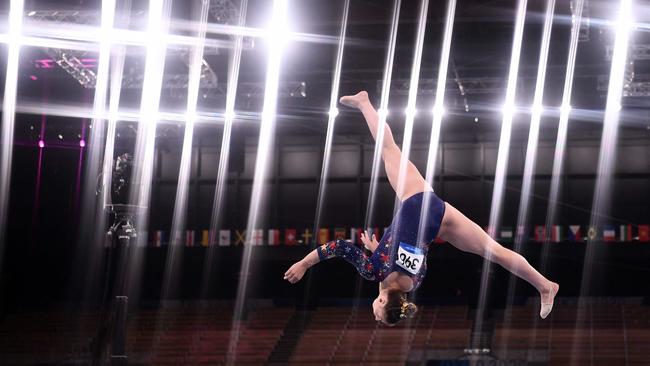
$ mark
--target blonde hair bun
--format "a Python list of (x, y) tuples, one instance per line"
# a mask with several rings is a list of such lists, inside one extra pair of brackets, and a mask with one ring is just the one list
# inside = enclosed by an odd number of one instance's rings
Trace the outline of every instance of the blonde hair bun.
[(417, 306), (414, 303), (405, 301), (402, 304), (400, 318), (413, 318), (418, 309), (417, 310)]

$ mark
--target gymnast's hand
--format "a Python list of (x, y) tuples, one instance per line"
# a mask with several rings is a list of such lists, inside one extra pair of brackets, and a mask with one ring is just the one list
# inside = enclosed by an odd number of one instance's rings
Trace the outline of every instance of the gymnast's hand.
[(303, 276), (308, 267), (303, 261), (299, 261), (294, 264), (286, 271), (283, 278), (293, 284), (299, 281)]
[(377, 248), (379, 244), (376, 239), (376, 235), (374, 233), (372, 236), (372, 241), (370, 238), (366, 230), (361, 235), (361, 239), (365, 247), (372, 252), (374, 252)]

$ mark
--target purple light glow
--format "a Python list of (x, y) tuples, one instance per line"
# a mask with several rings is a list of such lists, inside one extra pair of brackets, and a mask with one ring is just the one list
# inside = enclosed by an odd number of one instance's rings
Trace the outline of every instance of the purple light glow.
[(45, 145), (43, 140), (39, 140), (38, 144), (39, 148), (44, 148)]
[(30, 79), (34, 81), (39, 79), (38, 78), (38, 77), (34, 76), (36, 75), (30, 75)]
[(84, 140), (80, 140), (79, 145), (79, 146), (83, 148), (84, 146), (85, 148), (86, 144)]

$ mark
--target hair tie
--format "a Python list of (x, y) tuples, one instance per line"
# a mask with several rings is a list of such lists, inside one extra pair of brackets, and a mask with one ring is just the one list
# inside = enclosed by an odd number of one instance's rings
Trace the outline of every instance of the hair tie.
[(408, 309), (408, 302), (404, 301), (403, 301), (401, 306), (400, 313), (400, 318), (403, 319), (407, 317), (406, 313)]

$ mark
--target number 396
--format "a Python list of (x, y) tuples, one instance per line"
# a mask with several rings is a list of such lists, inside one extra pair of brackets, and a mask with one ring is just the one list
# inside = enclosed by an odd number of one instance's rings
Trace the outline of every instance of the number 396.
[(400, 253), (400, 259), (404, 265), (412, 270), (416, 270), (419, 263), (419, 259), (415, 258), (413, 259), (409, 256), (403, 253)]

